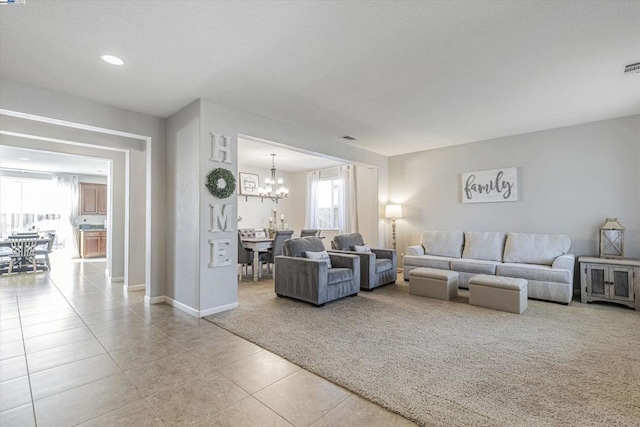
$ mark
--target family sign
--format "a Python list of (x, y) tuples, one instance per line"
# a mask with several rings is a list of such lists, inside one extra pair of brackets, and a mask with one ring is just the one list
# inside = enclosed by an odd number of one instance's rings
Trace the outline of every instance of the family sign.
[(518, 201), (518, 175), (516, 166), (510, 168), (497, 169), (462, 173), (461, 185), (462, 187), (462, 203), (502, 202), (507, 201)]

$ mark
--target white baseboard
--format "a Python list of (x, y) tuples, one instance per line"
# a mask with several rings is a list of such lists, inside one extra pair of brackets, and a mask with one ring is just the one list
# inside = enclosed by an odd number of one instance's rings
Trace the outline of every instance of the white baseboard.
[(209, 315), (225, 311), (236, 308), (238, 307), (238, 303), (231, 303), (233, 304), (228, 304), (223, 306), (215, 307), (208, 309), (199, 311), (200, 315), (199, 317), (203, 317)]
[(124, 282), (124, 278), (123, 276), (121, 277), (113, 277), (110, 279), (111, 283), (115, 283)]
[(194, 317), (202, 317), (200, 316), (199, 315), (199, 311), (195, 309), (177, 301), (169, 297), (165, 296), (163, 301), (167, 304), (179, 309), (193, 316)]
[(165, 296), (160, 296), (151, 298), (145, 295), (144, 300), (145, 304), (157, 304), (165, 302)]
[(199, 318), (209, 315), (233, 309), (238, 307), (238, 303), (234, 303), (199, 311), (195, 309), (166, 296), (162, 296), (151, 298), (145, 296), (144, 300), (146, 304), (152, 304), (165, 303), (185, 312), (194, 317)]
[(125, 292), (129, 292), (136, 291), (145, 290), (146, 286), (145, 284), (139, 284), (137, 285), (123, 285), (123, 288)]

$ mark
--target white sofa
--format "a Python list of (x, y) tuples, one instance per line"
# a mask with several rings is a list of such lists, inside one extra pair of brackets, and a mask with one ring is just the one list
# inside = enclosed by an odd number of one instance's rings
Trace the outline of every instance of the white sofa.
[(408, 247), (403, 260), (403, 272), (405, 281), (409, 280), (409, 272), (415, 268), (426, 267), (459, 272), (459, 287), (468, 288), (468, 280), (476, 274), (485, 274), (528, 279), (528, 297), (568, 304), (573, 297), (573, 279), (575, 256), (570, 253), (572, 246), (570, 238), (566, 235), (488, 232), (465, 232), (458, 230), (451, 231), (425, 231), (421, 234), (420, 245)]

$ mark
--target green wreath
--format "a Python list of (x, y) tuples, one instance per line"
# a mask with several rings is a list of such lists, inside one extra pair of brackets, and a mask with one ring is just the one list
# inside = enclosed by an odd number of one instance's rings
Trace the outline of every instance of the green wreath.
[(206, 186), (210, 193), (217, 198), (224, 199), (230, 197), (235, 191), (236, 185), (235, 178), (232, 172), (224, 168), (215, 168), (207, 176), (207, 181)]

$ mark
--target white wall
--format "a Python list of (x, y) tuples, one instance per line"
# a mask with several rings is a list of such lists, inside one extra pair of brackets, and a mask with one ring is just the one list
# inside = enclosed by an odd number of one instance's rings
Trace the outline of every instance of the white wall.
[[(117, 147), (128, 151), (125, 155), (129, 173), (125, 179), (128, 190), (127, 209), (130, 221), (125, 227), (125, 234), (128, 238), (128, 275), (130, 284), (146, 283), (146, 296), (152, 298), (165, 293), (165, 233), (166, 225), (165, 214), (166, 192), (165, 171), (166, 165), (165, 120), (158, 118), (118, 108), (0, 79), (0, 108), (6, 112), (15, 112), (38, 117), (54, 122), (60, 133), (57, 138), (75, 141), (84, 141), (74, 137), (79, 134), (76, 124), (92, 132), (87, 145), (111, 149), (119, 144), (118, 139), (122, 137), (130, 138), (130, 145)], [(30, 120), (29, 127), (39, 127), (43, 122)], [(88, 137), (87, 132), (81, 137)]]
[[(617, 217), (626, 228), (627, 257), (640, 258), (640, 115), (628, 117), (525, 134), (398, 156), (390, 158), (390, 192), (392, 200), (404, 205), (404, 218), (398, 220), (399, 250), (418, 243), (419, 233), (425, 229), (457, 229), (477, 231), (505, 231), (543, 233), (565, 233), (572, 238), (576, 255), (598, 254), (598, 228), (607, 217)], [(513, 166), (521, 168), (521, 200), (517, 202), (464, 204), (460, 203), (460, 174), (464, 172)]]
[[(267, 198), (262, 201), (260, 197), (238, 195), (238, 215), (243, 219), (238, 225), (239, 228), (267, 228), (269, 225), (269, 218), (273, 216), (273, 209), (277, 209), (277, 220), (279, 226), (282, 213), (285, 217), (285, 223), (288, 224), (289, 229), (293, 229), (293, 215), (294, 207), (300, 203), (300, 194), (292, 191), (293, 178), (293, 174), (277, 170), (277, 175), (283, 178), (285, 184), (290, 190), (289, 196), (285, 199), (281, 199), (277, 203)], [(270, 177), (271, 173), (270, 168), (257, 168), (253, 166), (244, 165), (239, 161), (238, 168), (239, 172), (251, 173), (259, 175), (260, 181), (260, 185), (264, 187), (264, 177)], [(267, 163), (271, 159), (264, 159)], [(238, 186), (239, 184), (239, 175), (238, 177)]]

